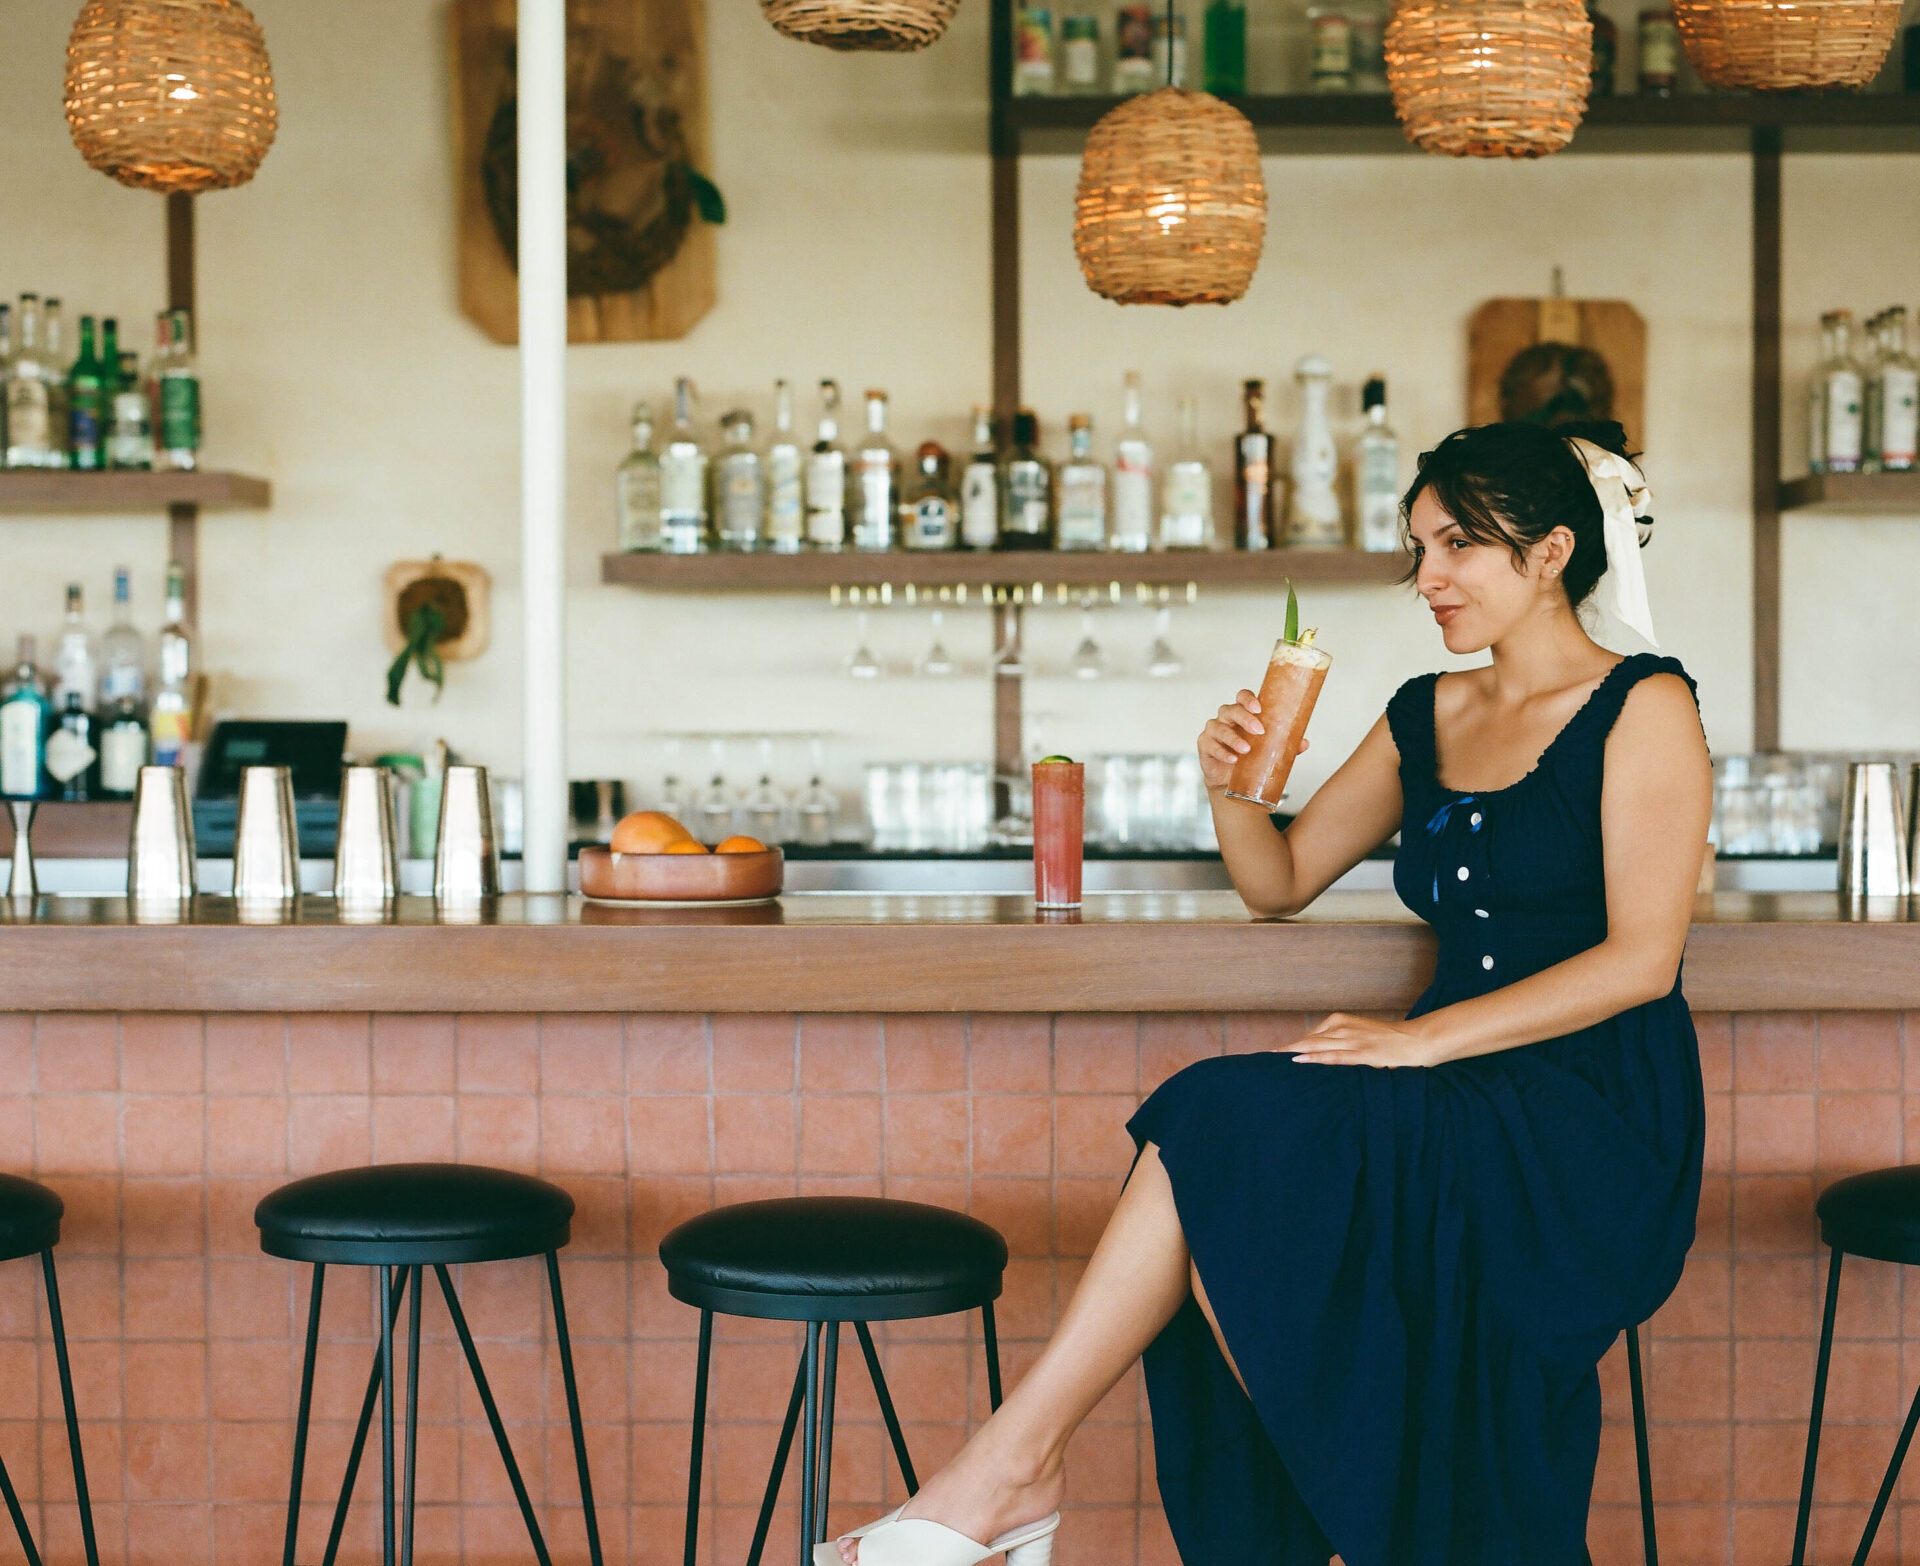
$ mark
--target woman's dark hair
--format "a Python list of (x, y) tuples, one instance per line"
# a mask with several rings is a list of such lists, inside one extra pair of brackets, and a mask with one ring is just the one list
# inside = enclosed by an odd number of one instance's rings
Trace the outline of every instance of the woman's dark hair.
[(1591, 594), (1606, 568), (1602, 509), (1583, 461), (1567, 441), (1573, 436), (1632, 460), (1624, 429), (1618, 422), (1566, 422), (1551, 427), (1531, 422), (1500, 422), (1456, 431), (1420, 459), (1417, 475), (1402, 501), (1403, 526), (1420, 494), (1429, 488), (1461, 533), (1472, 542), (1509, 547), (1518, 569), (1529, 550), (1562, 525), (1573, 533), (1575, 548), (1560, 577), (1570, 603), (1576, 608)]

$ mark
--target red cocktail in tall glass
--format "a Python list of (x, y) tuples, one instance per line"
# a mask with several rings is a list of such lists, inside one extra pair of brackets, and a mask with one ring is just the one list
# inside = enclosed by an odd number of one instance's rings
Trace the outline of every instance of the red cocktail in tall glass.
[(1082, 875), (1084, 836), (1084, 764), (1051, 756), (1032, 766), (1032, 802), (1036, 907), (1042, 908), (1078, 908), (1082, 900)]

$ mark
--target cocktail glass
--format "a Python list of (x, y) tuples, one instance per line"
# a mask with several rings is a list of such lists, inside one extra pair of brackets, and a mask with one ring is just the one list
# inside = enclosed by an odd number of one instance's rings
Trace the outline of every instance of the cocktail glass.
[(1226, 792), (1231, 797), (1277, 810), (1331, 660), (1329, 654), (1315, 645), (1284, 640), (1278, 642), (1258, 692), (1259, 720), (1264, 733), (1248, 736), (1252, 747), (1234, 763)]
[(1032, 807), (1036, 906), (1040, 908), (1077, 908), (1081, 904), (1084, 843), (1084, 763), (1046, 759), (1032, 766)]

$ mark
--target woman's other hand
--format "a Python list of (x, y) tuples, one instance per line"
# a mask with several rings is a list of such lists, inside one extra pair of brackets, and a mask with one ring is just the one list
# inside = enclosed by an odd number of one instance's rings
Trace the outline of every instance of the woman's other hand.
[(1335, 1012), (1304, 1036), (1289, 1051), (1297, 1061), (1337, 1065), (1369, 1065), (1381, 1067), (1430, 1066), (1439, 1063), (1439, 1052), (1425, 1037), (1418, 1021), (1386, 1021)]
[[(1242, 689), (1233, 703), (1221, 707), (1216, 718), (1205, 724), (1198, 741), (1198, 752), (1204, 781), (1209, 790), (1225, 790), (1235, 763), (1252, 749), (1251, 739), (1266, 733), (1260, 717), (1260, 704), (1254, 691)], [(1308, 747), (1303, 737), (1300, 748), (1303, 752)]]

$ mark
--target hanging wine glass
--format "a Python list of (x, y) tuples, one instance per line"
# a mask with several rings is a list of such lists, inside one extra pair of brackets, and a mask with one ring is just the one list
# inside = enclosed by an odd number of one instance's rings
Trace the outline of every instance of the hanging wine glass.
[(1155, 613), (1155, 630), (1147, 655), (1147, 672), (1151, 678), (1171, 678), (1180, 674), (1183, 667), (1182, 661), (1171, 645), (1169, 638), (1171, 611), (1165, 601), (1167, 590), (1160, 588), (1161, 602)]
[(856, 648), (846, 662), (845, 671), (852, 678), (865, 680), (879, 678), (883, 672), (881, 664), (868, 647), (868, 612), (863, 608), (857, 614)]
[(812, 735), (808, 738), (810, 779), (797, 804), (799, 840), (809, 846), (826, 846), (834, 842), (839, 808), (837, 796), (823, 784), (824, 762), (824, 741), (819, 735)]
[(1019, 615), (1010, 612), (1000, 618), (1002, 642), (995, 650), (992, 661), (995, 673), (1017, 678), (1026, 673), (1019, 631)]
[(1080, 640), (1073, 656), (1071, 667), (1075, 677), (1084, 680), (1098, 679), (1107, 672), (1106, 656), (1093, 636), (1092, 595), (1082, 596), (1080, 604)]
[(931, 612), (931, 645), (918, 663), (917, 670), (921, 675), (936, 678), (949, 677), (956, 672), (957, 666), (943, 644), (943, 611), (937, 608)]
[(744, 804), (749, 826), (753, 835), (763, 843), (770, 844), (782, 841), (786, 835), (784, 801), (772, 781), (774, 742), (770, 736), (760, 736), (758, 740), (759, 762), (759, 779)]
[(679, 816), (682, 806), (682, 787), (679, 775), (680, 771), (681, 741), (680, 736), (668, 736), (664, 741), (663, 774), (657, 808), (665, 814)]
[(712, 775), (709, 785), (700, 797), (699, 808), (704, 835), (709, 844), (716, 843), (732, 834), (733, 803), (725, 782), (726, 742), (723, 736), (711, 736), (709, 740), (710, 760)]

